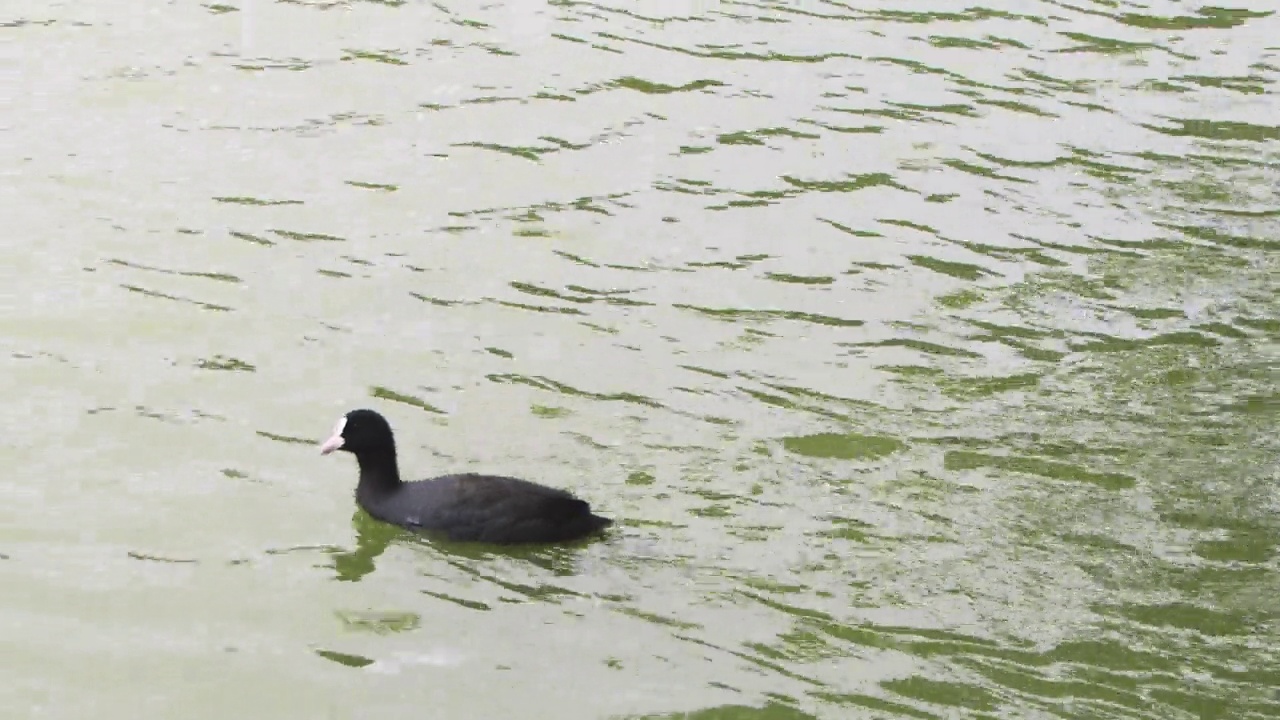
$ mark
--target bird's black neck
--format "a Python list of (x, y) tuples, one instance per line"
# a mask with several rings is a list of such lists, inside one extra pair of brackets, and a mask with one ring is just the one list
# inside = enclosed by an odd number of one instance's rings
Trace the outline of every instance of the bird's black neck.
[(360, 472), (357, 493), (386, 493), (399, 487), (402, 483), (399, 473), (394, 442), (385, 447), (370, 451), (360, 453), (357, 457)]

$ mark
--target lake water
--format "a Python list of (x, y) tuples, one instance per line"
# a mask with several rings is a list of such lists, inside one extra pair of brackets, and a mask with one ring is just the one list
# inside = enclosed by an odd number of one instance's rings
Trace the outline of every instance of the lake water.
[[(0, 717), (122, 719), (474, 718), (772, 720), (815, 718), (1272, 718), (1280, 710), (1280, 8), (1268, 0), (1231, 0), (1226, 8), (1173, 0), (907, 1), (236, 0), (167, 2), (10, 0), (2, 9), (5, 77), (0, 451)], [(573, 490), (619, 523), (605, 538), (573, 547), (512, 550), (427, 543), (355, 512), (351, 457), (319, 457), (315, 446), (344, 411), (364, 405), (384, 411), (398, 431), (403, 466), (417, 476), (464, 470), (510, 473)]]

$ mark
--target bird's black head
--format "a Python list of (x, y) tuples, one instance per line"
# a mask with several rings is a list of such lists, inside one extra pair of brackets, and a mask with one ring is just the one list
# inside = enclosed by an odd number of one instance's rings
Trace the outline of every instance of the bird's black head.
[(335, 450), (342, 450), (353, 453), (358, 457), (364, 454), (391, 451), (394, 455), (394, 442), (392, 430), (386, 419), (376, 411), (367, 409), (360, 409), (349, 412), (337, 422), (330, 438), (321, 445), (320, 452), (327, 455)]

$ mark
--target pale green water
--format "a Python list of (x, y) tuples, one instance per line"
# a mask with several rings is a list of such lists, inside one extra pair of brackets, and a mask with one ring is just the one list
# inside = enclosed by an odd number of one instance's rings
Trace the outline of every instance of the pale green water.
[[(788, 2), (394, 2), (58, 3), (18, 0), (0, 11), (12, 79), (1, 121), (5, 166), (1, 334), (6, 409), (0, 420), (0, 718), (676, 718), (768, 720), (807, 718), (1260, 718), (1280, 714), (1280, 147), (1280, 7), (1251, 0), (1224, 9), (1184, 2)], [(573, 489), (620, 523), (606, 540), (581, 547), (508, 552), (426, 544), (353, 513), (351, 460), (318, 457), (314, 445), (344, 410), (366, 404), (388, 413), (414, 476), (468, 469), (517, 474)]]

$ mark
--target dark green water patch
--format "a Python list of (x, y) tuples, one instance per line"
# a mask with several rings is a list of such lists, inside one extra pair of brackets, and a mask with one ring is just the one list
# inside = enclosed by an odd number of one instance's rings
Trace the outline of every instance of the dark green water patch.
[(627, 720), (820, 720), (817, 716), (806, 713), (790, 705), (769, 701), (762, 708), (743, 705), (725, 705), (693, 711), (658, 715), (633, 716)]
[(489, 611), (493, 608), (484, 602), (466, 599), (444, 593), (427, 590), (421, 590), (423, 594), (442, 600), (446, 601), (467, 609), (481, 611)]
[(973, 281), (996, 274), (989, 270), (973, 264), (942, 260), (928, 256), (920, 255), (908, 255), (907, 259), (913, 264), (935, 272), (960, 279)]
[(410, 63), (397, 57), (398, 52), (379, 51), (352, 49), (346, 49), (347, 55), (340, 58), (345, 61), (356, 60), (366, 60), (388, 65), (404, 66)]
[(982, 358), (981, 354), (976, 352), (963, 349), (915, 339), (907, 338), (901, 339), (895, 338), (886, 340), (856, 343), (839, 343), (839, 345), (849, 347), (902, 347), (915, 350), (930, 355), (948, 357), (973, 358)]
[(859, 708), (869, 711), (875, 711), (875, 715), (856, 714), (851, 717), (863, 718), (914, 718), (920, 720), (941, 720), (941, 716), (914, 707), (903, 703), (859, 693), (840, 693), (814, 692), (812, 696), (834, 705)]
[(754, 310), (723, 308), (711, 308), (682, 304), (674, 304), (673, 307), (689, 310), (711, 317), (729, 322), (735, 322), (740, 320), (759, 321), (767, 321), (781, 319), (798, 321), (837, 327), (855, 327), (863, 325), (863, 321), (846, 319), (817, 314), (796, 311), (774, 310)]
[(1093, 472), (1077, 465), (1024, 456), (1008, 455), (995, 455), (966, 451), (951, 450), (944, 455), (944, 466), (947, 470), (958, 471), (987, 468), (1030, 474), (1056, 480), (1094, 484), (1109, 490), (1123, 490), (1133, 488), (1138, 483), (1134, 477), (1119, 473)]
[(206, 310), (220, 312), (229, 312), (234, 310), (230, 307), (196, 300), (152, 290), (129, 284), (121, 284), (120, 286), (128, 291), (149, 297), (167, 300), (190, 305)]
[(1206, 6), (1195, 9), (1195, 15), (1183, 15), (1165, 16), (1135, 13), (1125, 13), (1114, 16), (1115, 20), (1125, 25), (1152, 30), (1229, 29), (1253, 20), (1274, 15), (1274, 11), (1255, 11), (1243, 9)]
[(901, 451), (905, 447), (904, 443), (894, 438), (882, 436), (870, 436), (854, 434), (821, 433), (812, 435), (782, 438), (783, 447), (793, 453), (815, 458), (857, 460), (872, 460)]
[(582, 390), (560, 382), (541, 376), (529, 376), (513, 374), (492, 374), (485, 377), (491, 382), (507, 384), (518, 384), (567, 395), (597, 400), (630, 403), (655, 408), (662, 408), (662, 404), (652, 399), (636, 394), (624, 392), (620, 393), (599, 393)]
[(421, 625), (421, 617), (418, 613), (406, 612), (341, 611), (334, 613), (342, 623), (344, 628), (351, 631), (385, 635), (415, 630)]
[(1158, 334), (1141, 340), (1113, 337), (1098, 333), (1086, 333), (1095, 339), (1091, 341), (1071, 344), (1071, 349), (1075, 351), (1101, 353), (1122, 352), (1161, 346), (1184, 346), (1205, 348), (1218, 346), (1221, 341), (1200, 333), (1188, 331)]
[(233, 357), (228, 357), (220, 355), (216, 355), (212, 357), (200, 360), (196, 363), (196, 367), (206, 370), (251, 372), (256, 372), (256, 367), (252, 364)]
[(256, 235), (244, 232), (236, 231), (228, 231), (232, 237), (263, 246), (274, 246), (276, 243), (266, 238)]
[(213, 200), (220, 203), (257, 206), (303, 205), (303, 202), (298, 200), (272, 200), (243, 196), (235, 196), (231, 197), (214, 197)]
[(371, 397), (409, 405), (436, 414), (445, 414), (445, 412), (424, 400), (414, 396), (398, 392), (382, 386), (374, 386), (369, 389)]
[(106, 261), (107, 263), (124, 267), (177, 276), (200, 278), (232, 283), (241, 283), (242, 279), (232, 274), (201, 271), (182, 271), (163, 268), (113, 258)]
[(314, 651), (316, 655), (341, 665), (354, 668), (361, 668), (374, 664), (374, 660), (358, 655), (320, 649)]
[(958, 709), (963, 708), (976, 711), (994, 712), (1001, 704), (996, 696), (986, 689), (974, 684), (951, 681), (936, 680), (917, 675), (907, 678), (882, 682), (881, 686), (887, 690), (911, 699)]
[(835, 278), (831, 276), (817, 276), (797, 275), (782, 273), (766, 272), (764, 278), (769, 280), (791, 284), (814, 285), (829, 285), (835, 282)]
[(898, 183), (888, 173), (871, 173), (859, 175), (848, 174), (851, 179), (830, 181), (816, 180), (806, 180), (783, 174), (781, 178), (786, 183), (802, 190), (810, 190), (822, 192), (851, 192), (874, 187), (888, 187), (896, 189), (910, 191), (906, 187)]
[(1181, 602), (1148, 605), (1129, 603), (1095, 610), (1103, 614), (1115, 614), (1152, 627), (1189, 630), (1213, 637), (1249, 635), (1257, 628), (1254, 619), (1239, 614)]
[(991, 396), (1001, 393), (1015, 391), (1027, 391), (1036, 389), (1041, 381), (1041, 375), (1034, 373), (1023, 373), (1013, 375), (970, 378), (940, 378), (938, 383), (944, 393), (950, 397), (969, 400)]
[(1164, 134), (1176, 137), (1195, 137), (1214, 140), (1231, 140), (1257, 142), (1280, 140), (1280, 126), (1259, 125), (1245, 122), (1217, 121), (1202, 119), (1188, 119), (1166, 118), (1174, 123), (1174, 127), (1162, 127), (1143, 123), (1141, 127)]
[(820, 135), (792, 130), (780, 127), (772, 127), (753, 130), (722, 134), (717, 137), (717, 142), (723, 145), (766, 145), (766, 138), (775, 137), (783, 137), (797, 139), (819, 139)]
[(319, 445), (319, 442), (314, 440), (292, 436), (283, 435), (260, 430), (255, 433), (262, 437), (278, 442), (289, 444)]

